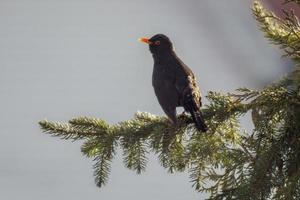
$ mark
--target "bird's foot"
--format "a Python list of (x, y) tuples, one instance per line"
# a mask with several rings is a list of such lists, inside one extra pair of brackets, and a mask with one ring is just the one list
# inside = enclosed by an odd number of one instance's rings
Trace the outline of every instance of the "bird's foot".
[(188, 124), (193, 123), (193, 120), (189, 117), (188, 116), (186, 113), (186, 111), (184, 111), (178, 116), (179, 122), (180, 123), (187, 123)]
[(178, 114), (178, 119), (181, 120), (183, 120), (187, 118), (186, 112), (184, 110), (179, 116)]
[(176, 132), (180, 127), (180, 121), (177, 121), (175, 122), (170, 119), (167, 121), (167, 127), (168, 125), (167, 131), (168, 133), (173, 135), (173, 134), (177, 133)]

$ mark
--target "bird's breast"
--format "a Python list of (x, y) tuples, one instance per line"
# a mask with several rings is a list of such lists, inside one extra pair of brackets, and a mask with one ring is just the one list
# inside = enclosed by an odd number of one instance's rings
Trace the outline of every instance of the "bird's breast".
[(158, 87), (174, 85), (175, 79), (175, 74), (173, 70), (168, 69), (168, 67), (161, 65), (157, 66), (154, 66), (153, 70), (152, 79), (152, 83), (153, 87)]

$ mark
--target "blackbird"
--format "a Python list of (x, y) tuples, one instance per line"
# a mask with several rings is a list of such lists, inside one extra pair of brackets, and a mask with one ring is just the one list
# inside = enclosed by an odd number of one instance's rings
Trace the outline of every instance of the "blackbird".
[(183, 107), (185, 111), (191, 114), (193, 122), (195, 123), (197, 130), (205, 132), (208, 130), (200, 110), (201, 104), (201, 97), (199, 89), (196, 83), (196, 79), (190, 68), (181, 61), (174, 51), (172, 43), (168, 37), (162, 34), (157, 34), (150, 38), (139, 38), (140, 41), (148, 44), (154, 60), (154, 64), (152, 78), (152, 84), (159, 103), (167, 116), (174, 125), (178, 125), (178, 121), (176, 115), (176, 107)]

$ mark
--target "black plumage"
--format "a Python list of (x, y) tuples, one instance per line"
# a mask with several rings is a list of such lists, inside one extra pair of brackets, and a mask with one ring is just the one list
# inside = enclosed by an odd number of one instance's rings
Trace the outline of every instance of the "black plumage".
[(149, 39), (147, 38), (142, 38), (139, 40), (149, 44), (149, 48), (154, 60), (154, 65), (153, 69), (152, 82), (156, 96), (162, 108), (173, 124), (177, 126), (176, 107), (184, 107), (185, 111), (190, 113), (197, 129), (204, 132), (208, 130), (200, 110), (201, 104), (201, 97), (199, 88), (196, 83), (196, 79), (191, 69), (180, 60), (173, 49), (172, 43), (168, 37), (162, 34), (157, 34)]

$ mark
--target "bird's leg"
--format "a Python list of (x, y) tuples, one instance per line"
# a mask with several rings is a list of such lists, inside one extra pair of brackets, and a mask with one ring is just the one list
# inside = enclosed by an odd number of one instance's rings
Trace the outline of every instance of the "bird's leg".
[(168, 118), (168, 119), (167, 123), (168, 121), (167, 135), (175, 135), (180, 126), (180, 122), (176, 119), (178, 118), (172, 118), (174, 119)]
[(169, 120), (169, 127), (167, 128), (165, 133), (164, 134), (164, 140), (166, 140), (162, 143), (165, 143), (166, 146), (170, 146), (169, 145), (173, 139), (176, 135), (178, 130), (180, 127), (180, 123), (177, 122), (179, 121), (174, 122), (171, 120)]
[(185, 110), (180, 114), (185, 115), (186, 113), (186, 111)]
[(169, 127), (174, 127), (175, 124), (174, 123), (172, 119), (169, 118), (168, 117), (166, 122)]
[(178, 121), (176, 115), (176, 107), (163, 107), (166, 114), (168, 116), (170, 127), (172, 127), (172, 130), (175, 126), (175, 128), (178, 127)]
[(178, 117), (178, 118), (182, 118), (186, 117), (186, 111), (184, 110)]
[(192, 119), (189, 118), (186, 112), (186, 110), (184, 110), (178, 117), (180, 121), (180, 122), (184, 122), (189, 124), (194, 122), (192, 120)]

